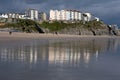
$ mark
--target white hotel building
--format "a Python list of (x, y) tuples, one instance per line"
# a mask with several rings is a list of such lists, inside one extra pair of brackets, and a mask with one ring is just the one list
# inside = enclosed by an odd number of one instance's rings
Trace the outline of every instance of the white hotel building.
[(54, 10), (50, 10), (50, 20), (81, 20), (81, 16), (82, 16), (80, 12), (81, 11), (71, 10), (60, 10), (62, 11)]
[(25, 14), (26, 16), (32, 20), (38, 20), (39, 18), (38, 19), (39, 15), (39, 14), (37, 10), (35, 9), (28, 9)]
[[(82, 15), (84, 14), (79, 11), (75, 10), (59, 10), (61, 11), (55, 10), (50, 10), (50, 16), (49, 20), (54, 21), (54, 20), (61, 21), (70, 21), (68, 20), (75, 21), (73, 20), (77, 21), (77, 20), (81, 21), (82, 20), (87, 21), (91, 21), (96, 19), (96, 17), (95, 18), (92, 14), (91, 16), (91, 13), (83, 13), (87, 16)], [(98, 18), (97, 18), (98, 21), (100, 19)]]

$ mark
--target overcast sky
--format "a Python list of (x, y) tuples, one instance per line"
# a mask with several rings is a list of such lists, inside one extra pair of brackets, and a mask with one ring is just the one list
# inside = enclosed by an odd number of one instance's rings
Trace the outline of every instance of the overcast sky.
[(94, 16), (98, 17), (106, 23), (109, 24), (118, 24), (119, 27), (120, 25), (120, 0), (0, 0), (0, 13), (18, 12), (25, 12), (25, 9), (30, 8), (37, 9), (39, 11), (43, 11), (48, 13), (50, 9), (59, 9), (57, 10), (64, 9), (75, 9), (79, 10), (83, 12), (89, 12), (93, 14)]

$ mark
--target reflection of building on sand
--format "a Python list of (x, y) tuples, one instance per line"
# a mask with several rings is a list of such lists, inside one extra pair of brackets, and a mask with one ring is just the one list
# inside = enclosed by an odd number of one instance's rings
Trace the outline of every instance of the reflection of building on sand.
[(74, 48), (63, 48), (53, 47), (49, 47), (49, 57), (48, 61), (49, 59), (49, 64), (64, 65), (65, 64), (75, 66), (80, 64), (81, 62), (84, 63), (88, 64), (90, 61), (90, 59), (93, 55), (97, 61), (98, 55), (98, 51), (97, 51), (94, 53), (90, 53), (89, 50), (79, 50), (81, 49), (77, 50)]
[(93, 59), (98, 59), (99, 52), (104, 48), (104, 50), (108, 50), (110, 48), (114, 49), (114, 47), (116, 48), (118, 47), (117, 43), (113, 42), (112, 43), (108, 41), (107, 41), (108, 43), (104, 42), (106, 43), (96, 43), (95, 41), (94, 45), (92, 40), (92, 45), (91, 47), (91, 42), (83, 43), (78, 42), (68, 43), (62, 43), (52, 44), (44, 46), (38, 46), (34, 45), (30, 46), (22, 46), (14, 48), (6, 48), (0, 49), (0, 61), (5, 61), (9, 62), (9, 61), (11, 62), (16, 60), (19, 61), (23, 62), (27, 62), (31, 64), (39, 62), (43, 62), (43, 63), (45, 62), (50, 64), (61, 65), (65, 64), (74, 65), (79, 65), (79, 63), (84, 63), (88, 64), (93, 58), (90, 57), (96, 57)]
[(47, 53), (48, 53), (47, 49), (48, 51), (48, 47), (40, 47), (36, 46), (38, 47), (34, 46), (19, 46), (21, 47), (11, 48), (6, 48), (0, 49), (0, 61), (4, 61), (11, 62), (17, 60), (15, 61), (27, 62), (31, 63), (35, 63), (39, 60), (42, 61), (48, 59), (46, 58), (47, 56), (46, 52)]
[[(38, 61), (46, 61), (50, 64), (75, 64), (80, 63), (80, 58), (82, 58), (83, 59), (85, 63), (89, 63), (90, 57), (90, 53), (86, 51), (81, 52), (73, 49), (74, 48), (62, 48), (61, 46), (61, 49), (58, 45), (58, 47), (43, 47), (39, 48), (35, 47), (22, 47), (15, 49), (6, 49), (8, 48), (2, 49), (0, 51), (0, 60), (3, 61), (11, 62), (16, 60), (18, 61), (25, 62), (29, 62), (30, 64), (32, 63), (36, 63)], [(81, 54), (82, 53), (84, 54)]]
[(50, 47), (49, 47), (49, 63), (54, 64), (58, 64), (56, 63), (60, 64), (58, 63), (65, 64), (75, 64), (80, 63), (80, 58), (83, 58), (86, 64), (87, 63), (88, 63), (90, 59), (90, 53), (88, 52), (83, 52), (83, 54), (80, 53), (80, 51), (77, 51), (72, 48), (71, 49), (65, 48)]

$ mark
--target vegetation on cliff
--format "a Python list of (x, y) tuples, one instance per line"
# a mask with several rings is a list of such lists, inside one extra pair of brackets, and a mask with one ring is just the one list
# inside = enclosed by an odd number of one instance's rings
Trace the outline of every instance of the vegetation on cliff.
[(67, 30), (71, 29), (75, 29), (73, 28), (80, 29), (84, 29), (88, 30), (92, 31), (90, 30), (105, 29), (106, 28), (105, 24), (101, 21), (95, 21), (97, 20), (87, 22), (81, 21), (68, 22), (58, 21), (48, 22), (46, 21), (45, 23), (45, 21), (41, 23), (36, 22), (31, 20), (25, 19), (18, 19), (14, 22), (10, 23), (5, 23), (7, 24), (0, 26), (3, 28), (10, 28), (18, 30), (25, 32), (38, 32), (35, 27), (35, 24), (38, 24), (42, 29), (47, 30), (50, 32), (61, 31), (65, 29), (69, 29)]
[(49, 29), (51, 32), (54, 31), (58, 31), (62, 30), (66, 28), (66, 29), (73, 28), (82, 28), (90, 30), (91, 29), (105, 29), (105, 25), (102, 21), (98, 21), (94, 20), (94, 21), (87, 22), (81, 21), (77, 21), (72, 23), (70, 22), (65, 23), (62, 21), (57, 22), (59, 21), (50, 22), (52, 23), (48, 22), (44, 22), (41, 24), (40, 25), (45, 28)]
[(14, 29), (25, 32), (30, 32), (37, 31), (35, 27), (34, 27), (37, 22), (33, 21), (34, 20), (22, 19), (16, 19), (16, 21), (14, 22), (9, 23), (5, 23), (5, 25), (2, 25), (1, 28), (9, 28)]

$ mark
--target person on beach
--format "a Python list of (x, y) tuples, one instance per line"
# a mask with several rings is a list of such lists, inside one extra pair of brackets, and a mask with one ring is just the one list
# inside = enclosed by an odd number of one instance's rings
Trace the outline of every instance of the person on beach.
[(57, 34), (59, 33), (55, 32), (56, 35), (59, 35)]
[(12, 33), (10, 30), (9, 32), (10, 36)]
[(79, 31), (79, 35), (81, 35), (81, 31)]

